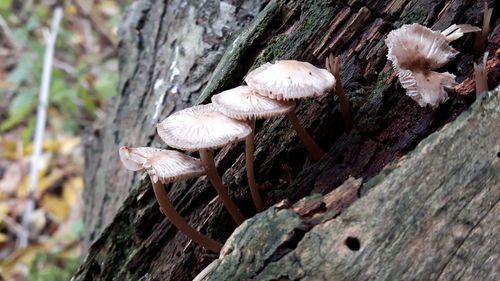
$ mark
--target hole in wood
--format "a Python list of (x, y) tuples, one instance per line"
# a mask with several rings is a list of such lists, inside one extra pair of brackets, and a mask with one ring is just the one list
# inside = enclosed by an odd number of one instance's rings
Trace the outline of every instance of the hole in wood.
[(498, 156), (500, 159), (500, 152), (498, 152), (497, 154), (497, 158)]
[(345, 241), (345, 245), (351, 250), (354, 251), (358, 251), (360, 248), (361, 247), (359, 239), (354, 237), (347, 237)]

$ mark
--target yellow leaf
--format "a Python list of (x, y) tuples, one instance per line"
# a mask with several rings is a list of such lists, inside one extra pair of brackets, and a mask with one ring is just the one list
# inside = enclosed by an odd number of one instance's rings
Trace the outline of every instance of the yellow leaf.
[[(50, 161), (52, 157), (53, 156), (49, 153), (43, 153), (38, 164), (39, 171), (38, 178), (39, 179), (37, 185), (38, 186), (45, 175), (49, 167)], [(29, 181), (30, 183), (29, 175), (28, 175), (23, 178), (23, 179), (20, 184), (18, 190), (18, 197), (24, 197), (28, 195), (28, 191)]]
[(60, 140), (59, 141), (59, 147), (58, 152), (62, 154), (63, 155), (71, 155), (75, 149), (80, 143), (80, 138), (78, 137), (67, 137), (69, 138), (64, 138)]
[(21, 180), (22, 180), (23, 172), (21, 165), (19, 163), (13, 162), (14, 163), (9, 163), (7, 168), (4, 173), (3, 177), (0, 177), (0, 199), (8, 197), (11, 194), (15, 192)]
[(18, 193), (18, 197), (26, 197), (28, 194), (28, 187), (30, 179), (29, 180), (29, 175), (28, 175), (24, 177), (19, 185), (17, 195)]
[(12, 141), (6, 141), (2, 143), (3, 150), (2, 148), (2, 158), (10, 160), (16, 160), (19, 158), (18, 147), (17, 143)]
[(61, 221), (65, 219), (68, 215), (69, 213), (70, 207), (63, 198), (48, 193), (43, 196), (41, 204), (45, 210), (54, 215), (57, 219)]
[(2, 233), (0, 233), (0, 243), (4, 243), (7, 242), (8, 238), (8, 236), (6, 234)]
[[(44, 152), (59, 152), (64, 155), (69, 155), (80, 143), (80, 137), (66, 137), (55, 140), (48, 140), (44, 141), (42, 146)], [(31, 155), (33, 152), (33, 144), (29, 144), (24, 150), (24, 155)]]
[(114, 1), (101, 1), (98, 5), (98, 9), (102, 12), (108, 16), (118, 15), (120, 11), (119, 12), (119, 8), (116, 2)]
[(4, 220), (3, 219), (8, 213), (10, 209), (10, 206), (4, 202), (0, 202), (0, 222)]
[(77, 176), (79, 177), (74, 177), (69, 180), (64, 184), (63, 189), (63, 198), (70, 206), (75, 205), (81, 192), (83, 188), (83, 181), (82, 177)]
[(44, 177), (41, 174), (36, 190), (39, 192), (41, 192), (52, 186), (64, 177), (64, 173), (63, 170), (59, 169), (53, 169), (51, 173)]
[[(28, 175), (26, 175), (22, 180), (18, 188), (18, 192), (17, 193), (18, 197), (24, 197), (28, 196), (28, 190), (30, 182), (30, 176)], [(46, 170), (41, 170), (38, 175), (39, 180), (37, 186), (38, 187), (40, 183), (41, 180), (43, 179), (46, 172)]]
[(31, 216), (32, 224), (31, 226), (35, 232), (40, 232), (43, 230), (47, 223), (46, 212), (41, 208), (39, 208), (32, 213), (32, 218)]
[(71, 4), (66, 4), (65, 9), (66, 13), (69, 15), (73, 15), (77, 14), (77, 9), (75, 5)]

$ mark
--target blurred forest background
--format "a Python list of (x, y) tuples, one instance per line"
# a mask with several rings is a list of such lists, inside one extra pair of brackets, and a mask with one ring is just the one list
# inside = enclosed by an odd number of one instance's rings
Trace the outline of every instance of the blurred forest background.
[[(69, 280), (77, 266), (80, 255), (79, 235), (83, 227), (81, 194), (83, 187), (82, 173), (83, 161), (81, 133), (90, 129), (93, 122), (102, 118), (106, 101), (115, 94), (118, 80), (118, 68), (115, 51), (117, 42), (116, 32), (124, 7), (133, 0), (0, 0), (0, 280), (37, 280), (58, 281)], [(49, 29), (55, 6), (61, 6), (64, 10), (62, 22), (57, 36), (42, 156), (39, 163), (39, 178), (34, 196), (35, 202), (28, 248), (19, 248), (18, 241), (20, 234), (25, 230), (20, 222), (28, 200), (30, 158), (33, 148), (32, 144), (44, 57), (45, 45), (43, 32)]]

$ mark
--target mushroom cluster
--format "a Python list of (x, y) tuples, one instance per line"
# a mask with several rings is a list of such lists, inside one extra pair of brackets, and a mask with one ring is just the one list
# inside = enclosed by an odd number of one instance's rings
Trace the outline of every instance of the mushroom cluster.
[(315, 161), (319, 160), (324, 155), (323, 151), (301, 125), (295, 111), (295, 100), (303, 98), (323, 96), (335, 87), (335, 76), (327, 70), (318, 68), (309, 63), (291, 60), (278, 61), (273, 64), (267, 63), (247, 74), (245, 81), (249, 86), (241, 86), (214, 95), (210, 104), (194, 106), (177, 112), (166, 118), (157, 125), (157, 132), (161, 139), (170, 147), (186, 151), (199, 151), (200, 160), (177, 151), (146, 147), (131, 148), (122, 146), (119, 151), (121, 161), (126, 168), (133, 171), (146, 171), (150, 176), (156, 198), (160, 205), (161, 210), (179, 230), (183, 232), (194, 241), (210, 251), (219, 252), (222, 244), (202, 234), (190, 226), (176, 211), (169, 199), (163, 184), (199, 176), (206, 175), (218, 194), (227, 210), (237, 224), (241, 224), (245, 218), (234, 202), (230, 198), (216, 167), (213, 156), (213, 150), (245, 139), (245, 153), (247, 177), (251, 195), (257, 210), (262, 212), (264, 205), (255, 180), (253, 163), (255, 120), (287, 115), (293, 128)]
[(449, 43), (463, 36), (464, 33), (480, 31), (482, 29), (468, 25), (453, 25), (441, 32), (432, 30), (419, 24), (409, 24), (390, 32), (385, 40), (388, 50), (387, 58), (391, 61), (394, 69), (397, 73), (403, 88), (405, 88), (408, 96), (415, 100), (422, 107), (428, 106), (435, 108), (448, 99), (448, 95), (445, 89), (452, 88), (455, 84), (455, 75), (447, 72), (439, 73), (433, 70), (441, 67), (453, 59), (458, 53)]
[[(119, 151), (121, 161), (126, 168), (133, 171), (144, 171), (149, 174), (156, 198), (162, 211), (176, 227), (194, 241), (210, 251), (219, 252), (222, 244), (202, 234), (189, 225), (176, 211), (169, 199), (164, 184), (204, 175), (209, 179), (229, 213), (238, 225), (246, 219), (228, 194), (228, 190), (224, 185), (214, 163), (213, 150), (245, 139), (245, 158), (248, 184), (256, 209), (261, 212), (264, 208), (264, 204), (255, 181), (254, 170), (254, 137), (256, 120), (286, 115), (296, 133), (316, 162), (324, 155), (323, 151), (300, 124), (295, 109), (296, 101), (303, 98), (320, 97), (334, 89), (338, 96), (344, 120), (348, 129), (353, 123), (350, 113), (350, 105), (340, 82), (340, 61), (331, 54), (325, 61), (328, 70), (318, 68), (307, 62), (288, 60), (266, 63), (247, 74), (245, 81), (247, 85), (227, 90), (213, 96), (210, 104), (194, 106), (177, 112), (166, 118), (157, 125), (157, 132), (162, 140), (170, 147), (186, 151), (198, 151), (200, 160), (177, 151), (146, 147), (131, 148), (124, 146)], [(449, 73), (440, 73), (431, 71), (442, 66), (455, 57), (457, 53), (448, 43), (459, 38), (465, 33), (478, 31), (478, 28), (468, 25), (453, 25), (439, 33), (417, 24), (411, 24), (390, 32), (385, 42), (389, 48), (388, 58), (391, 60), (403, 86), (409, 95), (421, 105), (435, 107), (448, 98), (444, 89), (452, 86), (455, 82), (455, 76)]]

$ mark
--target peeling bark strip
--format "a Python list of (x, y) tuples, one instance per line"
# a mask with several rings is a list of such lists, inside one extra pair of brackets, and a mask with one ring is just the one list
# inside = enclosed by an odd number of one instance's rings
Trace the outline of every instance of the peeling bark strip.
[[(331, 50), (342, 59), (342, 82), (353, 108), (354, 128), (348, 133), (344, 133), (342, 118), (333, 94), (319, 100), (302, 101), (297, 108), (301, 123), (327, 153), (319, 163), (311, 166), (306, 152), (285, 118), (257, 122), (255, 140), (255, 180), (261, 187), (268, 207), (284, 199), (294, 202), (313, 193), (329, 193), (352, 175), (374, 185), (374, 180), (383, 180), (388, 170), (381, 171), (384, 166), (412, 150), (419, 142), (467, 109), (474, 100), (473, 95), (459, 96), (452, 93), (448, 101), (435, 110), (422, 109), (404, 94), (404, 90), (393, 77), (386, 56), (387, 50), (383, 41), (389, 31), (406, 23), (420, 22), (435, 30), (443, 29), (454, 23), (478, 24), (482, 20), (483, 2), (468, 0), (464, 1), (356, 0), (346, 2), (318, 0), (266, 1), (262, 0), (222, 1), (138, 0), (130, 6), (121, 25), (119, 49), (121, 72), (120, 93), (107, 109), (108, 121), (87, 137), (86, 202), (87, 243), (94, 241), (74, 280), (190, 280), (216, 257), (206, 254), (175, 229), (161, 214), (148, 181), (138, 174), (134, 177), (121, 168), (116, 149), (122, 145), (163, 147), (155, 134), (154, 122), (172, 113), (241, 83), (246, 72), (268, 61), (290, 58), (306, 60), (320, 67)], [(193, 226), (219, 241), (224, 241), (235, 228), (208, 182), (204, 178), (170, 186), (169, 195), (180, 214)], [(244, 170), (243, 144), (221, 149), (216, 158), (218, 169), (233, 198), (246, 217), (254, 216), (254, 212)], [(460, 70), (459, 82), (472, 76), (472, 40), (467, 36), (453, 43), (454, 48), (461, 52), (457, 59), (444, 67), (443, 71)], [(289, 235), (290, 240), (268, 256), (268, 261), (279, 261), (313, 232), (299, 227)], [(327, 203), (310, 206), (304, 217), (316, 217)], [(497, 35), (490, 37), (489, 50), (491, 55), (500, 45)], [(356, 249), (356, 240), (350, 239), (349, 245)], [(359, 251), (363, 251), (364, 243), (361, 239)]]
[[(484, 95), (454, 122), (426, 139), (406, 158), (382, 175), (365, 184), (370, 190), (337, 218), (306, 228), (307, 221), (297, 215), (313, 203), (300, 203), (291, 210), (270, 209), (248, 220), (233, 233), (222, 250), (232, 249), (205, 280), (315, 280), (498, 280), (500, 269), (500, 172), (499, 144), (500, 132), (494, 129), (500, 122), (500, 87), (494, 92)], [(290, 246), (284, 254), (278, 250), (285, 244)], [(317, 196), (308, 199), (314, 203), (323, 200)], [(293, 235), (298, 228), (303, 230), (299, 238)], [(268, 258), (280, 252), (280, 257)]]

